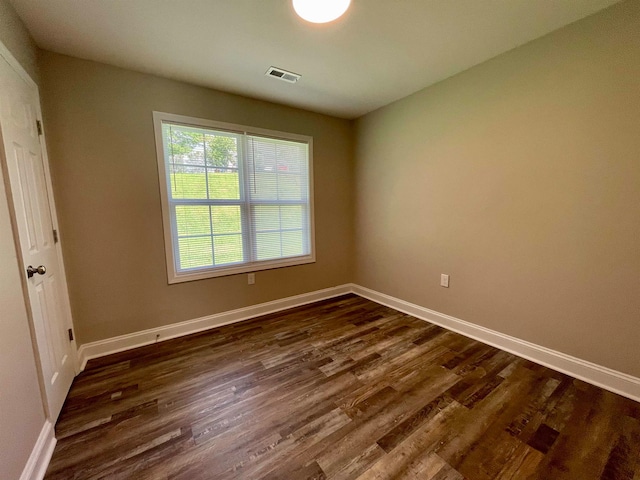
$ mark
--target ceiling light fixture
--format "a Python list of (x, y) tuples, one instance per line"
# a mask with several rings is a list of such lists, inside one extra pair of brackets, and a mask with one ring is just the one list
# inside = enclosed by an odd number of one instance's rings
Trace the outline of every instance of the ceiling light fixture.
[(303, 19), (313, 23), (325, 23), (333, 21), (343, 15), (349, 7), (351, 0), (292, 0), (294, 10)]

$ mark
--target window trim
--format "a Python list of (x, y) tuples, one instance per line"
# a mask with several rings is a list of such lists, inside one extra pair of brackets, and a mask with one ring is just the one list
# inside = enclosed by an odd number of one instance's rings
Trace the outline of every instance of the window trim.
[[(315, 240), (314, 195), (313, 166), (313, 137), (309, 136), (248, 126), (193, 117), (154, 111), (153, 118), (162, 213), (165, 254), (168, 282), (170, 284), (259, 271), (263, 270), (315, 263), (316, 259)], [(177, 270), (174, 248), (173, 229), (168, 191), (167, 166), (165, 162), (162, 129), (162, 122), (170, 122), (176, 124), (201, 128), (209, 128), (239, 134), (246, 134), (306, 143), (308, 148), (309, 212), (309, 237), (310, 254), (282, 259), (263, 260), (258, 262), (238, 264), (228, 267), (215, 267), (189, 272), (181, 272)]]

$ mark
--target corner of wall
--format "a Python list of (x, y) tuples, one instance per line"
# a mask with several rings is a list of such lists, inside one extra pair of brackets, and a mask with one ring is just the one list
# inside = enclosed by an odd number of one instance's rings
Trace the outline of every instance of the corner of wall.
[(11, 3), (7, 0), (0, 0), (0, 41), (11, 53), (21, 65), (35, 83), (39, 85), (38, 48), (29, 31)]

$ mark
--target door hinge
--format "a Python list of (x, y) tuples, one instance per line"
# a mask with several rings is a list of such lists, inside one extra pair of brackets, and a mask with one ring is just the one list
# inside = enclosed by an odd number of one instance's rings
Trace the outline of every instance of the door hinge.
[(38, 135), (42, 135), (42, 124), (40, 120), (38, 120), (36, 121), (37, 127)]
[(57, 229), (54, 229), (53, 231), (53, 235), (54, 243), (58, 243), (59, 239)]
[(74, 339), (73, 332), (71, 328), (69, 328), (68, 331), (69, 341), (73, 341)]

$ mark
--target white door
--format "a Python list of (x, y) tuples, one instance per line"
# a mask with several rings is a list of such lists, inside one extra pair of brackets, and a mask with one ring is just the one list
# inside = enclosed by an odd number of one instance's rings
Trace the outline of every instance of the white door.
[(6, 160), (10, 186), (30, 304), (37, 347), (50, 419), (55, 422), (61, 409), (75, 374), (75, 370), (68, 330), (70, 321), (63, 299), (63, 281), (62, 267), (54, 237), (47, 182), (37, 123), (40, 108), (37, 88), (24, 80), (0, 54), (0, 129)]

